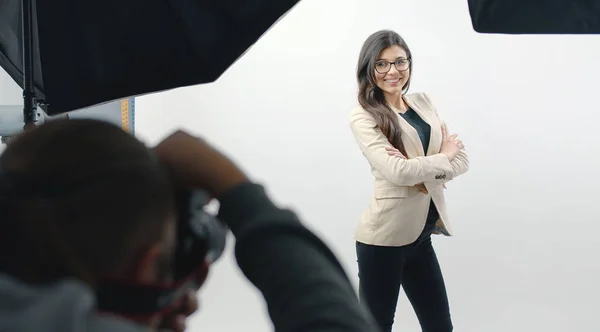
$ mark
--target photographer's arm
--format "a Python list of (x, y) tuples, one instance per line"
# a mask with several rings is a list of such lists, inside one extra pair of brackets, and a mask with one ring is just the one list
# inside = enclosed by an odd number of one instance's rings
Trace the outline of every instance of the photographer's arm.
[(367, 113), (363, 110), (358, 109), (352, 112), (350, 124), (353, 134), (360, 149), (371, 165), (376, 169), (389, 181), (399, 186), (411, 186), (428, 181), (434, 180), (438, 175), (448, 173), (452, 171), (452, 167), (446, 155), (440, 153), (435, 155), (408, 159), (399, 158), (388, 154), (385, 147), (393, 147), (386, 137), (377, 127), (375, 120)]
[(237, 240), (235, 252), (238, 264), (246, 276), (262, 293), (267, 303), (270, 316), (277, 332), (364, 332), (379, 331), (369, 313), (360, 306), (354, 289), (338, 260), (325, 244), (316, 236), (301, 224), (294, 212), (277, 208), (268, 197), (261, 186), (249, 182), (238, 185), (219, 197), (220, 205), (219, 218), (229, 225)]

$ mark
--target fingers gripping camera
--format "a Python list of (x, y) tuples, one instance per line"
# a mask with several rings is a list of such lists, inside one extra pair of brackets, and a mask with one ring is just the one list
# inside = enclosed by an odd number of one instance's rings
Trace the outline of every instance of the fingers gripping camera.
[(195, 191), (190, 195), (189, 204), (189, 229), (193, 235), (203, 240), (206, 244), (206, 254), (205, 258), (209, 264), (218, 260), (224, 252), (226, 244), (226, 237), (227, 231), (225, 226), (214, 216), (208, 213), (204, 210), (205, 206), (211, 201), (205, 192), (199, 191)]

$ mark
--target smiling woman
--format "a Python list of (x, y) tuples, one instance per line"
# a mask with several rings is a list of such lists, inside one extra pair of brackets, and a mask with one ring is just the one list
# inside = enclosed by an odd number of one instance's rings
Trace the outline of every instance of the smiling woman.
[(375, 181), (374, 197), (361, 219), (355, 233), (360, 283), (359, 288), (361, 301), (370, 309), (383, 332), (391, 332), (401, 284), (416, 313), (423, 331), (449, 332), (453, 330), (445, 285), (437, 258), (431, 242), (431, 234), (451, 235), (452, 231), (447, 216), (443, 189), (446, 182), (467, 171), (468, 161), (461, 142), (456, 135), (447, 135), (446, 128), (426, 94), (420, 93), (406, 94), (410, 85), (412, 65), (412, 55), (405, 41), (395, 31), (383, 30), (373, 34), (366, 40), (360, 53), (357, 74), (360, 106), (351, 112), (351, 127), (359, 147), (371, 166)]
[[(398, 95), (410, 88), (410, 75), (412, 71), (411, 52), (405, 41), (397, 34), (391, 31), (384, 30), (370, 36), (365, 42), (359, 56), (358, 71), (357, 75), (359, 87), (359, 102), (366, 112), (373, 116), (378, 125), (391, 144), (402, 152), (404, 152), (398, 127), (395, 123), (395, 115), (390, 107), (385, 101), (384, 92)], [(392, 63), (395, 70), (390, 74)]]

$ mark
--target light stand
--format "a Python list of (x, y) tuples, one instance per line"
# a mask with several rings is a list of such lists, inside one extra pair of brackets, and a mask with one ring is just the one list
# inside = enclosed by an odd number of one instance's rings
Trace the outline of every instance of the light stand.
[[(22, 48), (23, 62), (23, 98), (24, 104), (22, 110), (22, 122), (12, 117), (13, 111), (17, 111), (14, 106), (0, 106), (0, 110), (2, 110), (5, 118), (13, 119), (15, 120), (6, 121), (0, 125), (1, 136), (1, 142), (7, 144), (10, 139), (30, 126), (35, 126), (40, 119), (41, 114), (38, 111), (39, 103), (36, 96), (34, 84), (33, 47), (34, 40), (33, 35), (33, 0), (21, 0), (21, 7)], [(19, 124), (23, 124), (22, 128)]]
[(23, 97), (24, 101), (23, 114), (23, 120), (26, 127), (36, 123), (38, 118), (37, 112), (38, 104), (37, 99), (35, 94), (34, 81), (33, 50), (33, 0), (22, 0), (22, 37), (23, 43), (22, 47), (23, 55)]

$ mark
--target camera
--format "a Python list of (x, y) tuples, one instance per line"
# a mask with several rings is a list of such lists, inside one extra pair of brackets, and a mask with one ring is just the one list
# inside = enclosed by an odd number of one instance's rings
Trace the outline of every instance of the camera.
[(98, 309), (102, 312), (108, 312), (125, 316), (138, 318), (166, 312), (173, 310), (173, 306), (190, 290), (196, 291), (202, 284), (207, 276), (210, 265), (219, 259), (224, 252), (226, 244), (227, 227), (214, 216), (204, 210), (209, 201), (208, 195), (202, 191), (179, 191), (176, 196), (176, 201), (178, 214), (177, 227), (177, 241), (173, 266), (174, 281), (170, 284), (156, 285), (142, 285), (117, 281), (107, 281), (100, 284), (97, 290)]

